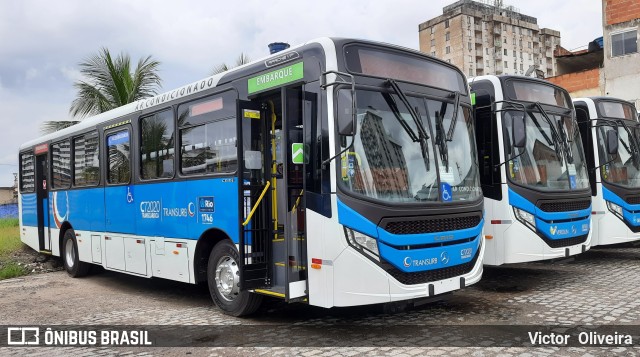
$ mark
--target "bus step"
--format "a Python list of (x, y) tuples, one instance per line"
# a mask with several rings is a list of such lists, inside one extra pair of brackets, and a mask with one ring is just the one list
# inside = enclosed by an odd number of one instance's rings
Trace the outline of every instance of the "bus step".
[[(290, 262), (289, 266), (292, 268), (295, 268), (299, 270), (306, 270), (306, 267), (304, 266), (298, 265), (294, 262)], [(283, 262), (276, 262), (273, 264), (277, 267), (285, 267), (285, 263)]]
[(48, 250), (40, 250), (39, 253), (48, 255), (52, 255), (52, 251)]
[(284, 299), (285, 297), (284, 287), (277, 286), (279, 287), (274, 287), (270, 289), (255, 289), (254, 292), (261, 294), (270, 296)]

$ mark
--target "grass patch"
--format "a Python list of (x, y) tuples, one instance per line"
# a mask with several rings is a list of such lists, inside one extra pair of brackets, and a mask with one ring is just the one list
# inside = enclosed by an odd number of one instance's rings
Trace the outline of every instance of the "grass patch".
[(3, 263), (3, 267), (0, 270), (0, 280), (8, 279), (18, 277), (24, 275), (28, 273), (26, 269), (22, 266), (17, 265), (15, 262), (8, 262), (5, 266)]
[(18, 265), (16, 262), (10, 260), (10, 256), (12, 253), (22, 249), (23, 244), (20, 239), (19, 230), (19, 221), (15, 218), (11, 218), (7, 219), (0, 219), (0, 280), (8, 279), (28, 274), (27, 269), (23, 266)]
[(6, 256), (22, 248), (22, 243), (20, 240), (18, 219), (0, 219), (0, 257)]

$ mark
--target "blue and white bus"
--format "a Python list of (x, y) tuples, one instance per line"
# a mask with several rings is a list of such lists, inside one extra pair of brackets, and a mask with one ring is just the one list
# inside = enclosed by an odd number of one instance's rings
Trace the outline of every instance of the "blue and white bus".
[(327, 38), (315, 40), (195, 83), (89, 118), (76, 125), (20, 146), (20, 217), (22, 241), (38, 251), (62, 257), (67, 272), (74, 277), (86, 275), (92, 263), (111, 270), (148, 278), (157, 277), (189, 283), (208, 283), (213, 301), (226, 313), (240, 316), (256, 311), (263, 294), (322, 307), (374, 304), (430, 297), (465, 287), (481, 279), (483, 248), (483, 203), (475, 152), (475, 143), (470, 96), (465, 76), (454, 66), (412, 50), (366, 41)]
[(480, 76), (469, 81), (476, 100), (475, 107), (476, 129), (481, 181), (485, 202), (487, 224), (485, 228), (486, 247), (485, 264), (496, 265), (543, 260), (571, 256), (588, 250), (590, 246), (590, 236), (591, 198), (585, 157), (572, 103), (567, 91), (543, 80), (518, 76)]
[(623, 100), (608, 97), (574, 98), (574, 104), (588, 163), (592, 198), (592, 246), (614, 244), (640, 240), (640, 146), (638, 141), (640, 137), (640, 128), (636, 118), (636, 110), (633, 104)]

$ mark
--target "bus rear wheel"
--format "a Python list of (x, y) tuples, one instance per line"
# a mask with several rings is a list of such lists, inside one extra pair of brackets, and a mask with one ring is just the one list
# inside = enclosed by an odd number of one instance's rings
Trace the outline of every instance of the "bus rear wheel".
[(225, 313), (234, 316), (243, 316), (248, 315), (256, 311), (259, 307), (262, 300), (262, 296), (246, 291), (240, 291), (240, 286), (239, 255), (234, 244), (227, 239), (216, 244), (212, 250), (209, 257), (207, 271), (207, 278), (210, 294), (215, 304)]
[(91, 264), (86, 263), (79, 260), (77, 243), (75, 233), (72, 229), (66, 230), (64, 235), (61, 255), (62, 257), (64, 267), (69, 275), (75, 278), (85, 276), (88, 274)]

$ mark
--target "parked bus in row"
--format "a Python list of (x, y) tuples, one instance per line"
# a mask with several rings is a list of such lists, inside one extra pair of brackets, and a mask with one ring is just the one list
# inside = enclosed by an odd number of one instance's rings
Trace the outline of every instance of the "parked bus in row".
[(470, 80), (471, 89), (475, 96), (475, 115), (481, 183), (485, 199), (486, 221), (485, 232), (486, 244), (485, 265), (496, 265), (543, 260), (570, 256), (587, 251), (591, 245), (590, 232), (591, 201), (587, 165), (571, 99), (566, 90), (542, 80), (518, 76), (480, 76)]
[(590, 185), (593, 205), (592, 210), (592, 246), (614, 244), (640, 240), (640, 125), (637, 120), (635, 107), (632, 103), (618, 99), (606, 97), (594, 97), (573, 99), (589, 171)]
[(92, 263), (111, 270), (148, 278), (156, 277), (189, 283), (208, 283), (213, 301), (226, 313), (238, 316), (256, 311), (263, 295), (324, 307), (372, 304), (430, 297), (469, 286), (481, 279), (483, 250), (483, 210), (470, 96), (466, 79), (457, 67), (413, 50), (372, 42), (324, 37), (148, 99), (142, 100), (85, 120), (69, 128), (33, 140), (20, 146), (20, 225), (22, 241), (38, 251), (62, 257), (66, 271), (73, 277), (86, 275)]

